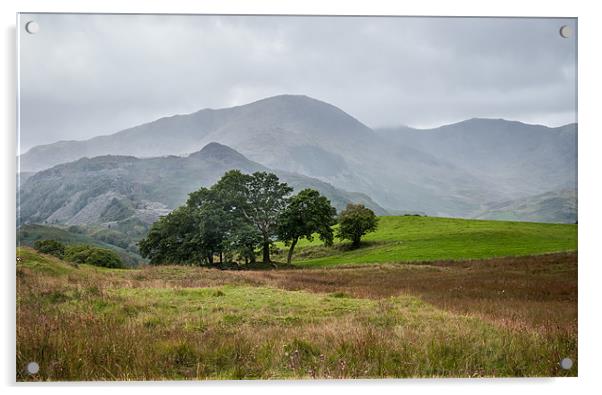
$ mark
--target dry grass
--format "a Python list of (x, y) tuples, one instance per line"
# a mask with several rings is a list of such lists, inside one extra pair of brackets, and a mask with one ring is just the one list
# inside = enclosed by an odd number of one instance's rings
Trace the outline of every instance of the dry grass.
[(525, 326), (547, 330), (561, 329), (576, 332), (577, 320), (577, 253), (560, 253), (535, 256), (500, 258), (466, 261), (443, 261), (420, 264), (409, 264), (373, 265), (342, 268), (305, 270), (237, 272), (231, 275), (250, 283), (264, 284), (291, 290), (306, 290), (316, 292), (343, 292), (359, 298), (381, 298), (403, 294), (416, 295), (440, 308), (459, 313), (477, 314), (502, 323), (519, 328)]
[[(561, 254), (465, 262), (438, 262), (419, 265), (385, 265), (321, 270), (225, 271), (185, 267), (152, 267), (139, 270), (108, 270), (83, 266), (76, 268), (24, 248), (17, 272), (17, 380), (134, 380), (247, 378), (451, 377), (510, 376), (576, 376), (577, 366), (570, 371), (561, 371), (557, 362), (566, 356), (577, 359), (577, 254)], [(21, 368), (32, 359), (41, 365), (40, 375), (27, 376)]]
[(159, 267), (148, 267), (142, 270), (129, 273), (127, 277), (133, 286), (170, 287), (204, 287), (230, 284), (268, 286), (291, 290), (301, 290), (323, 293), (341, 292), (354, 297), (376, 299), (405, 294), (416, 295), (440, 308), (458, 313), (475, 314), (515, 328), (540, 328), (547, 331), (560, 329), (577, 332), (577, 253), (560, 253), (534, 256), (498, 258), (466, 261), (439, 261), (420, 264), (391, 264), (315, 269), (252, 271), (221, 271), (203, 268)]

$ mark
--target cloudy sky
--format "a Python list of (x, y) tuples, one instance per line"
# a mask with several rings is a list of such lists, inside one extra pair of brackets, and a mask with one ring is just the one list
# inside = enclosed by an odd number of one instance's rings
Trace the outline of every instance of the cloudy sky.
[[(555, 126), (576, 121), (576, 38), (561, 38), (558, 29), (563, 25), (576, 26), (573, 19), (298, 17), (147, 16), (29, 14), (20, 16), (20, 67), (21, 153), (35, 145), (107, 134), (164, 116), (243, 104), (278, 94), (303, 94), (334, 104), (371, 127), (406, 125), (417, 127), (431, 127), (475, 117), (503, 118)], [(24, 24), (33, 19), (41, 26), (37, 34), (24, 33)]]

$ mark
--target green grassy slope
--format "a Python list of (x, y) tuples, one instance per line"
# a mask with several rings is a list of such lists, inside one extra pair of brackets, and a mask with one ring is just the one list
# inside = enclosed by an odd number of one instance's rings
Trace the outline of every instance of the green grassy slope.
[(71, 274), (74, 270), (75, 266), (50, 255), (40, 253), (30, 248), (24, 247), (18, 247), (16, 255), (18, 262), (17, 268), (26, 268), (45, 276), (59, 276)]
[[(366, 235), (363, 239), (362, 247), (356, 250), (349, 250), (349, 243), (336, 240), (334, 246), (330, 248), (323, 247), (318, 238), (312, 242), (304, 240), (299, 242), (292, 264), (303, 266), (324, 266), (348, 264), (473, 259), (507, 256), (515, 256), (539, 254), (564, 251), (573, 251), (577, 249), (577, 226), (570, 224), (552, 224), (477, 220), (425, 217), (402, 216), (400, 217), (380, 217), (377, 231)], [(284, 251), (276, 258), (283, 259), (286, 247), (280, 243), (279, 247)]]

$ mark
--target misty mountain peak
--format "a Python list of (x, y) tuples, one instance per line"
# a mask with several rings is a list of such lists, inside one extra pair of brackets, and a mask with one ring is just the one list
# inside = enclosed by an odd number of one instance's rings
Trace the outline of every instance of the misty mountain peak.
[(206, 159), (225, 160), (225, 159), (232, 160), (246, 160), (248, 159), (237, 151), (225, 145), (215, 142), (211, 142), (203, 147), (202, 149), (189, 155), (188, 158), (199, 158)]
[(347, 136), (371, 136), (373, 131), (354, 117), (332, 104), (304, 95), (296, 95), (286, 94), (266, 98), (236, 108), (243, 114), (251, 116), (253, 121), (258, 122), (264, 121), (270, 124), (278, 124), (295, 129), (299, 128), (311, 134), (312, 132), (321, 137), (327, 134), (338, 137)]
[[(335, 106), (308, 96), (287, 94), (267, 98), (240, 106), (220, 109), (207, 109), (188, 114), (166, 117), (112, 134), (81, 141), (62, 142), (34, 148), (21, 156), (21, 171), (37, 171), (86, 156), (91, 157), (109, 154), (128, 155), (139, 157), (154, 157), (168, 155), (183, 155), (197, 150), (211, 142), (218, 142), (232, 147), (253, 160), (269, 158), (289, 158), (291, 146), (312, 144), (331, 145), (344, 143), (355, 146), (365, 144), (374, 137), (374, 132), (355, 118)], [(294, 170), (297, 164), (275, 163), (271, 162), (262, 164)], [(280, 143), (271, 145), (276, 152), (267, 152), (266, 148), (273, 140)]]
[(480, 118), (477, 117), (446, 126), (475, 127), (491, 128), (492, 127), (514, 127), (518, 128), (525, 127), (542, 127), (549, 128), (545, 125), (531, 124), (514, 120), (510, 120), (502, 118)]
[(248, 104), (249, 106), (258, 105), (272, 105), (276, 104), (293, 105), (323, 105), (331, 107), (335, 107), (335, 106), (320, 100), (310, 97), (306, 95), (286, 94), (282, 94), (265, 98)]

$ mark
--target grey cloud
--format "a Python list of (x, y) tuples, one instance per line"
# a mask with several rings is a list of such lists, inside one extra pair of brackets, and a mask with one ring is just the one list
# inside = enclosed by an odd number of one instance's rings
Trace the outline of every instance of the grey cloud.
[(268, 17), (76, 15), (43, 14), (22, 16), (20, 29), (30, 18), (39, 22), (41, 29), (37, 35), (21, 34), (20, 51), (22, 152), (34, 145), (68, 139), (80, 139), (113, 132), (163, 116), (194, 111), (208, 107), (216, 108), (242, 104), (269, 96), (285, 93), (305, 94), (334, 104), (372, 127), (405, 124), (422, 128), (474, 117), (506, 118), (556, 126), (576, 120), (575, 98), (576, 38), (562, 39), (557, 31), (565, 23), (576, 29), (575, 19), (297, 17)]

